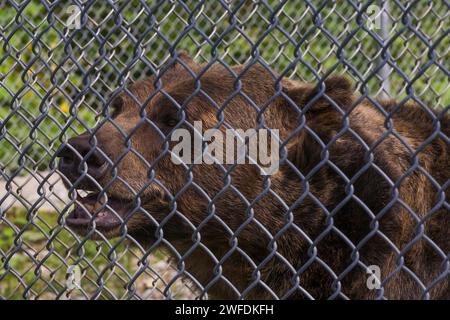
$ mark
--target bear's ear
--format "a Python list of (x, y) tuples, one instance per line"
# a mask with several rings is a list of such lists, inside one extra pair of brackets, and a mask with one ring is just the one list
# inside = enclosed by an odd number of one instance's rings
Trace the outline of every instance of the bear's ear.
[(283, 90), (296, 105), (300, 108), (308, 107), (308, 110), (315, 111), (334, 106), (335, 108), (337, 106), (344, 110), (351, 106), (351, 104), (354, 98), (352, 84), (345, 76), (331, 76), (320, 82), (315, 86), (308, 84), (301, 83), (289, 80), (283, 81)]
[(316, 140), (318, 136), (325, 145), (333, 136), (334, 132), (338, 132), (342, 126), (342, 114), (336, 109), (338, 107), (345, 112), (351, 107), (354, 100), (352, 85), (345, 77), (339, 76), (334, 76), (328, 78), (320, 84), (314, 85), (287, 80), (283, 82), (283, 90), (289, 97), (295, 105), (302, 110), (306, 108), (306, 119), (308, 128), (314, 132), (314, 136), (305, 129), (297, 133), (287, 145), (288, 153), (288, 159), (301, 171), (305, 174), (321, 161), (321, 154), (322, 148), (320, 143)]
[(195, 74), (199, 66), (186, 51), (182, 50), (177, 52), (171, 57), (168, 60), (161, 68), (160, 70), (163, 79), (168, 80), (172, 79), (175, 77), (179, 77), (181, 73), (190, 74), (194, 73)]

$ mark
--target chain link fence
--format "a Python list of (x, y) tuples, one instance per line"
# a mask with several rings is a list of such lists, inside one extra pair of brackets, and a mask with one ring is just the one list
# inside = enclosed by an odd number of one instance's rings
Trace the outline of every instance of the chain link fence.
[[(1, 0), (0, 11), (0, 299), (208, 299), (209, 295), (230, 298), (450, 298), (449, 275), (450, 264), (449, 171), (450, 38), (449, 33), (450, 2), (446, 1), (272, 1), (255, 0), (229, 1), (145, 1), (131, 0), (91, 1)], [(110, 144), (124, 144), (124, 160), (128, 154), (138, 157), (141, 150), (131, 140), (143, 125), (152, 125), (142, 110), (157, 93), (170, 96), (170, 88), (164, 87), (164, 72), (178, 63), (183, 66), (177, 77), (183, 80), (191, 65), (181, 59), (183, 50), (203, 69), (189, 74), (195, 85), (188, 100), (208, 92), (202, 88), (202, 77), (214, 64), (222, 66), (225, 74), (235, 65), (246, 66), (234, 75), (236, 82), (226, 101), (213, 101), (217, 114), (216, 128), (227, 122), (227, 106), (234, 97), (253, 99), (239, 82), (253, 66), (259, 66), (273, 78), (273, 97), (266, 102), (247, 102), (255, 107), (247, 116), (255, 118), (255, 127), (266, 128), (263, 114), (276, 99), (287, 99), (292, 108), (291, 117), (300, 117), (297, 128), (280, 140), (285, 151), (302, 131), (313, 137), (321, 159), (310, 173), (293, 167), (291, 159), (281, 151), (280, 173), (286, 165), (292, 172), (284, 177), (294, 186), (301, 185), (301, 191), (278, 193), (279, 176), (266, 176), (255, 182), (253, 197), (241, 189), (243, 173), (234, 166), (219, 166), (222, 186), (207, 188), (195, 179), (210, 175), (187, 165), (183, 189), (173, 192), (171, 184), (158, 176), (158, 157), (153, 157), (142, 174), (148, 178), (128, 201), (138, 207), (147, 187), (154, 184), (170, 197), (166, 219), (155, 220), (154, 243), (143, 243), (122, 227), (119, 236), (111, 239), (81, 235), (67, 226), (68, 215), (78, 203), (76, 194), (84, 195), (79, 183), (61, 175), (57, 155), (70, 139), (88, 132), (92, 138), (100, 127), (115, 121), (110, 115), (114, 99), (122, 93), (140, 105), (140, 118), (119, 142), (111, 137)], [(340, 109), (340, 97), (329, 107), (340, 111), (341, 125), (329, 139), (314, 131), (302, 106), (288, 97), (281, 87), (301, 83), (319, 84), (337, 73), (352, 81), (357, 97), (349, 111)], [(377, 137), (363, 137), (348, 119), (359, 103), (373, 103), (385, 119)], [(352, 173), (334, 164), (333, 147), (348, 135), (360, 145), (363, 157)], [(398, 173), (387, 171), (376, 150), (386, 143), (392, 152), (387, 162), (401, 162), (396, 144), (407, 150), (409, 162)], [(191, 188), (203, 197), (202, 218), (183, 212), (183, 192)], [(220, 211), (222, 196), (231, 192), (230, 204), (236, 204), (239, 225), (228, 226)], [(390, 190), (384, 198), (365, 196), (358, 178), (370, 173), (375, 194), (386, 182)], [(134, 174), (120, 171), (118, 160), (111, 157), (112, 183), (102, 184), (100, 194), (106, 194), (116, 179), (128, 185), (127, 177)], [(324, 221), (313, 233), (302, 214), (307, 206), (319, 207)], [(170, 217), (191, 230), (181, 246), (170, 237)], [(129, 87), (141, 79), (152, 79), (153, 92), (142, 99)], [(344, 184), (333, 191), (342, 198), (331, 206), (322, 203), (329, 185)], [(271, 282), (269, 274), (288, 274), (289, 286), (280, 288)], [(281, 212), (278, 220), (261, 220), (262, 205)], [(381, 276), (370, 289), (367, 271), (372, 265), (381, 268)], [(210, 240), (209, 226), (220, 224), (226, 239)], [(90, 141), (91, 151), (77, 153), (84, 166), (99, 144)], [(405, 125), (411, 132), (397, 132), (393, 125), (410, 121), (415, 125)], [(354, 219), (353, 229), (338, 221), (346, 214)], [(245, 237), (246, 227), (259, 236), (252, 241)], [(370, 97), (395, 98), (386, 105)], [(410, 227), (407, 231), (395, 230), (397, 221)], [(85, 166), (80, 175), (95, 180)], [(196, 270), (210, 270), (205, 281)], [(346, 261), (338, 269), (329, 259)], [(379, 256), (367, 249), (374, 241)], [(418, 143), (413, 138), (417, 127), (422, 138)], [(426, 206), (414, 207), (415, 196)], [(426, 164), (433, 155), (441, 163)], [(334, 173), (328, 176), (319, 169), (326, 167)], [(322, 87), (314, 101), (328, 92)], [(337, 241), (322, 252), (321, 245)], [(401, 232), (407, 241), (393, 239)], [(260, 244), (264, 244), (263, 251), (252, 251)], [(173, 100), (181, 110), (188, 107)], [(411, 103), (420, 110), (409, 111)], [(200, 267), (189, 258), (199, 259)], [(160, 157), (169, 152), (163, 147)]]

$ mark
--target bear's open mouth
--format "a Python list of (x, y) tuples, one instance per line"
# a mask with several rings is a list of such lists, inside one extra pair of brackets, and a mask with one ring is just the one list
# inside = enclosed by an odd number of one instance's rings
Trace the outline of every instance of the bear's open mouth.
[(74, 210), (70, 213), (66, 219), (66, 223), (71, 229), (80, 234), (85, 234), (89, 231), (95, 229), (103, 233), (109, 233), (118, 229), (124, 223), (124, 219), (132, 208), (128, 201), (105, 195), (100, 196), (96, 193), (91, 193), (84, 197), (77, 197)]

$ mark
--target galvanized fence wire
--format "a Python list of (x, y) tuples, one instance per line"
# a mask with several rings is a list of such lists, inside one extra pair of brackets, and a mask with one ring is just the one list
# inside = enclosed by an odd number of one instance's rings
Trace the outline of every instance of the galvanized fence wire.
[[(1, 177), (0, 216), (0, 299), (149, 299), (208, 298), (208, 291), (219, 282), (226, 283), (237, 298), (244, 299), (258, 287), (263, 287), (269, 298), (286, 299), (299, 292), (305, 298), (315, 298), (302, 284), (302, 274), (316, 263), (333, 278), (330, 299), (349, 298), (342, 288), (342, 280), (357, 268), (369, 268), (360, 258), (361, 249), (374, 237), (380, 237), (397, 253), (396, 268), (383, 279), (374, 297), (384, 299), (384, 286), (400, 272), (407, 272), (421, 289), (421, 298), (429, 299), (431, 290), (449, 277), (450, 253), (443, 250), (425, 232), (425, 223), (436, 211), (450, 208), (446, 194), (450, 181), (440, 184), (419, 162), (419, 156), (436, 137), (450, 145), (449, 137), (441, 130), (443, 120), (449, 109), (450, 76), (447, 62), (450, 54), (449, 31), (450, 2), (446, 1), (224, 1), (81, 1), (9, 0), (0, 4), (0, 169)], [(263, 114), (272, 103), (281, 98), (286, 99), (300, 120), (298, 128), (280, 143), (280, 163), (296, 173), (304, 191), (292, 205), (272, 189), (271, 175), (265, 176), (261, 193), (250, 200), (233, 184), (232, 174), (238, 165), (217, 166), (223, 175), (223, 186), (213, 196), (195, 181), (194, 164), (185, 166), (185, 186), (174, 195), (156, 175), (155, 169), (160, 159), (169, 153), (169, 139), (145, 113), (147, 102), (161, 93), (181, 110), (198, 95), (206, 97), (216, 110), (216, 128), (229, 127), (224, 111), (235, 97), (243, 98), (256, 112), (256, 128), (268, 128)], [(111, 158), (112, 178), (99, 194), (106, 193), (117, 180), (134, 192), (133, 211), (141, 210), (141, 196), (150, 185), (157, 185), (168, 195), (171, 211), (158, 223), (148, 211), (145, 215), (156, 224), (156, 240), (147, 248), (128, 234), (125, 219), (118, 238), (113, 240), (91, 241), (92, 229), (87, 236), (79, 236), (66, 226), (67, 214), (75, 204), (78, 185), (83, 179), (96, 180), (88, 172), (88, 159), (99, 146), (94, 134), (105, 124), (111, 124), (125, 136), (121, 159), (131, 153), (147, 165), (148, 181), (137, 191), (118, 175), (117, 164)], [(392, 112), (386, 112), (375, 96), (397, 98), (397, 111), (411, 101), (427, 112), (436, 130), (415, 150), (394, 129)], [(394, 136), (411, 152), (413, 161), (400, 179), (394, 181), (375, 163), (374, 150), (390, 136)], [(419, 217), (399, 195), (400, 184), (415, 172), (419, 172), (433, 185), (438, 201), (425, 216)], [(81, 160), (82, 173), (75, 183), (58, 174), (56, 153), (72, 137), (86, 131), (91, 135), (91, 151), (84, 155), (73, 149)], [(367, 99), (386, 117), (384, 133), (370, 146), (349, 124), (349, 113)], [(342, 116), (342, 129), (327, 143), (307, 124), (306, 113), (318, 99), (325, 97)], [(391, 196), (380, 212), (373, 212), (355, 193), (354, 183), (369, 169), (374, 170), (390, 184)], [(441, 269), (432, 283), (424, 283), (405, 263), (405, 254), (419, 241), (426, 241), (442, 259)], [(365, 164), (350, 178), (330, 159), (329, 148), (348, 133), (365, 149)], [(380, 220), (399, 204), (416, 223), (415, 237), (400, 250), (380, 229)], [(307, 132), (322, 148), (320, 162), (305, 175), (287, 157), (287, 146), (301, 130)], [(310, 180), (325, 165), (345, 181), (345, 197), (330, 210), (310, 190)], [(335, 223), (335, 215), (350, 201), (356, 201), (371, 220), (371, 231), (355, 244)], [(263, 105), (259, 105), (243, 92), (241, 78), (254, 65), (262, 66), (274, 79), (276, 93)], [(218, 63), (235, 77), (234, 92), (220, 105), (202, 87), (201, 75)], [(349, 110), (343, 110), (334, 100), (326, 98), (324, 80), (337, 73), (344, 73), (355, 82), (360, 95)], [(177, 63), (194, 76), (195, 88), (182, 105), (165, 91), (161, 80), (167, 69)], [(343, 271), (333, 270), (318, 253), (318, 244), (331, 233), (340, 238), (351, 251), (351, 261)], [(294, 222), (294, 211), (307, 197), (326, 214), (326, 226), (313, 239)], [(141, 119), (128, 135), (110, 116), (110, 104), (120, 94), (128, 94), (140, 108)], [(164, 150), (151, 164), (131, 145), (131, 138), (142, 126), (151, 126), (164, 140)], [(216, 213), (216, 201), (230, 191), (246, 205), (245, 221), (233, 231)], [(250, 224), (255, 224), (270, 240), (265, 258), (257, 262), (239, 245), (238, 236)], [(284, 212), (284, 226), (273, 235), (255, 216), (255, 206), (266, 196), (273, 197)], [(280, 253), (277, 245), (288, 230), (295, 230), (309, 246), (307, 257), (299, 269)], [(283, 91), (282, 78), (296, 79), (318, 84), (317, 97), (301, 108)], [(292, 273), (291, 288), (280, 295), (263, 280), (262, 271), (276, 257)], [(177, 209), (177, 202), (190, 187), (208, 202), (206, 215), (198, 225)], [(192, 229), (190, 248), (181, 254), (164, 235), (164, 228), (175, 216)], [(246, 289), (241, 290), (224, 273), (223, 266), (236, 253), (254, 268)], [(202, 240), (202, 233), (210, 221), (219, 221), (229, 236), (229, 248), (218, 257)], [(208, 283), (201, 283), (186, 267), (186, 260), (197, 249), (203, 250), (214, 263), (213, 276)], [(130, 84), (149, 75), (156, 76), (153, 93), (142, 103), (129, 89)], [(80, 266), (83, 284), (80, 288), (69, 288), (66, 277), (69, 266)], [(206, 63), (196, 75), (178, 54), (183, 48), (199, 63)], [(244, 69), (237, 75), (230, 67), (242, 63)], [(71, 185), (68, 191), (61, 189), (62, 180)], [(172, 258), (167, 258), (161, 246), (171, 252)], [(430, 112), (429, 104), (436, 108), (436, 113)]]

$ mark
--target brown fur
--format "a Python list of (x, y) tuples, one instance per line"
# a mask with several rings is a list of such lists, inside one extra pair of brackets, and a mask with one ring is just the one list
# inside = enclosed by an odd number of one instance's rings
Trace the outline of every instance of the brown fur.
[[(184, 260), (187, 275), (196, 279), (212, 298), (269, 298), (309, 298), (306, 292), (316, 299), (337, 298), (371, 299), (382, 293), (388, 299), (421, 299), (424, 292), (417, 279), (426, 287), (431, 298), (450, 299), (448, 256), (450, 249), (449, 181), (450, 177), (450, 120), (448, 115), (440, 115), (439, 122), (433, 122), (432, 117), (414, 103), (409, 102), (399, 107), (395, 101), (378, 101), (376, 106), (368, 100), (357, 101), (349, 82), (341, 77), (330, 78), (320, 87), (286, 79), (282, 81), (283, 92), (275, 98), (275, 80), (267, 70), (257, 64), (247, 69), (240, 65), (232, 68), (236, 74), (242, 73), (239, 86), (242, 94), (232, 95), (236, 90), (236, 78), (221, 65), (213, 65), (205, 72), (186, 55), (181, 53), (182, 62), (168, 66), (160, 86), (170, 98), (154, 90), (154, 78), (138, 81), (122, 94), (123, 109), (113, 121), (105, 121), (96, 132), (98, 146), (112, 161), (117, 161), (117, 178), (109, 185), (108, 194), (130, 202), (139, 194), (143, 210), (136, 212), (127, 222), (127, 232), (142, 244), (153, 245), (158, 231), (171, 246), (166, 245), (167, 250)], [(269, 178), (272, 192), (267, 192), (266, 177), (260, 175), (252, 165), (238, 165), (230, 175), (231, 186), (226, 183), (224, 172), (216, 165), (194, 165), (192, 182), (185, 168), (173, 164), (168, 153), (160, 157), (153, 170), (154, 176), (162, 185), (148, 178), (149, 165), (164, 151), (163, 139), (154, 126), (163, 128), (165, 119), (174, 115), (173, 99), (183, 106), (188, 121), (202, 120), (204, 129), (216, 127), (218, 108), (223, 107), (224, 120), (234, 128), (246, 129), (255, 127), (257, 114), (254, 106), (265, 106), (264, 121), (267, 128), (279, 128), (282, 140), (294, 134), (287, 143), (287, 156), (294, 166), (282, 163), (278, 172)], [(366, 265), (380, 265), (385, 292), (367, 289), (367, 270), (358, 261)], [(124, 136), (116, 127), (131, 135), (130, 146), (135, 152), (127, 151)], [(192, 73), (200, 75), (201, 91), (192, 96), (196, 86)], [(97, 182), (105, 187), (113, 177), (111, 172)], [(385, 112), (391, 113), (392, 130), (387, 130)], [(143, 109), (152, 123), (143, 120), (140, 114)], [(340, 281), (335, 284), (329, 270), (333, 271)], [(312, 135), (307, 128), (296, 130), (303, 123), (317, 135)], [(316, 136), (329, 148), (324, 152)], [(309, 178), (307, 182), (297, 174), (297, 170)], [(168, 195), (176, 196), (176, 209)], [(434, 134), (439, 124), (441, 135)], [(152, 218), (162, 225), (159, 230)], [(358, 248), (354, 250), (347, 242), (351, 242)], [(347, 122), (352, 130), (344, 129)], [(370, 158), (374, 165), (367, 165)]]

